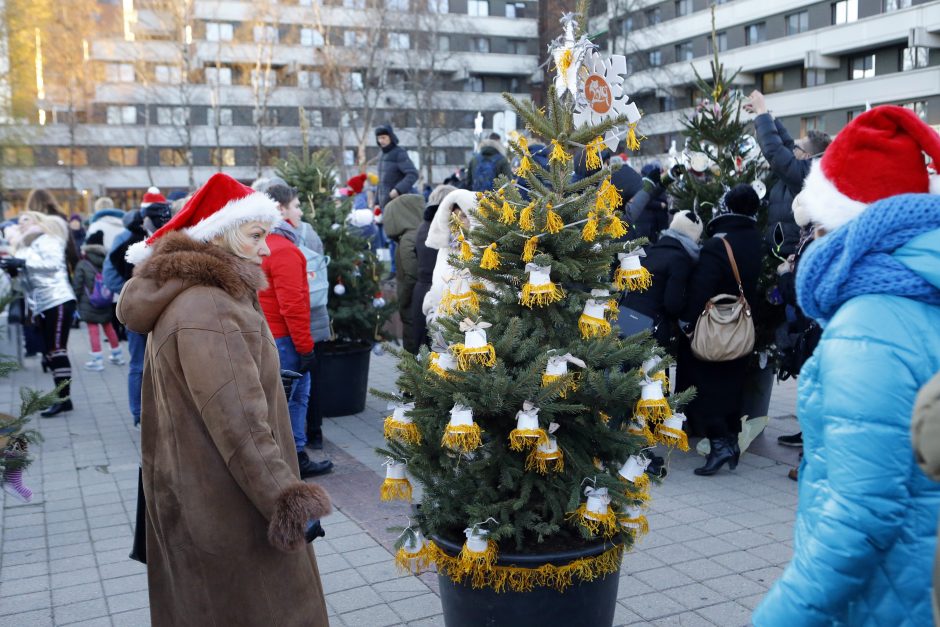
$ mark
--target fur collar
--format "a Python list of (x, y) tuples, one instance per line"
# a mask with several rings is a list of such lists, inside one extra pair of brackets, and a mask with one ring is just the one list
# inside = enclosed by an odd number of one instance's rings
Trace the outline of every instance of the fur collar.
[(172, 232), (162, 236), (154, 245), (153, 253), (145, 262), (135, 268), (135, 276), (151, 279), (160, 286), (177, 278), (187, 285), (201, 285), (220, 288), (237, 299), (253, 296), (259, 290), (266, 288), (266, 281), (261, 266), (232, 254), (213, 244), (194, 240), (184, 233)]

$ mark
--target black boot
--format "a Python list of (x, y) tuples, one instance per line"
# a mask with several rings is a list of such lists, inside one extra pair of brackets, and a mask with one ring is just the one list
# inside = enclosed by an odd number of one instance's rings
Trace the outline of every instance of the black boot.
[(64, 400), (56, 403), (40, 413), (41, 417), (48, 418), (54, 417), (59, 414), (73, 410), (73, 406), (71, 400)]
[(298, 457), (298, 461), (301, 478), (306, 478), (329, 473), (333, 467), (333, 461), (327, 460), (316, 462), (311, 460), (305, 451), (297, 452)]
[(739, 454), (736, 450), (736, 442), (733, 442), (733, 438), (714, 438), (710, 440), (711, 449), (706, 461), (705, 465), (694, 470), (695, 474), (701, 476), (710, 476), (714, 474), (727, 462), (732, 470), (737, 466)]

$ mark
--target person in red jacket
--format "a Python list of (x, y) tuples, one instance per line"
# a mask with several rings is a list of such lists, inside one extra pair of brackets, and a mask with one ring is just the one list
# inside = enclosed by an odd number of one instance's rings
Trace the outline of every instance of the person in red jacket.
[(310, 371), (314, 364), (314, 342), (311, 335), (310, 314), (310, 300), (306, 270), (306, 258), (297, 246), (298, 234), (294, 229), (300, 225), (301, 213), (296, 190), (283, 185), (272, 185), (265, 191), (278, 205), (283, 219), (268, 236), (266, 242), (271, 252), (261, 263), (269, 286), (258, 294), (260, 304), (273, 336), (279, 353), (281, 368), (301, 373), (302, 378), (293, 383), (288, 401), (289, 413), (302, 478), (328, 473), (334, 464), (328, 460), (317, 462), (311, 460), (306, 452), (306, 418), (311, 386)]

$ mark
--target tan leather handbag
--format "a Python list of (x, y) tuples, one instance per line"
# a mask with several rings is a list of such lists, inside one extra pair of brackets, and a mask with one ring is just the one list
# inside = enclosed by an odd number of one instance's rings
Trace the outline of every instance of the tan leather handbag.
[(738, 269), (731, 247), (725, 239), (721, 238), (726, 250), (739, 290), (738, 297), (727, 294), (720, 294), (708, 300), (704, 310), (697, 321), (691, 343), (691, 349), (694, 355), (703, 361), (716, 362), (730, 361), (748, 355), (753, 349), (755, 342), (755, 330), (750, 307), (745, 297)]

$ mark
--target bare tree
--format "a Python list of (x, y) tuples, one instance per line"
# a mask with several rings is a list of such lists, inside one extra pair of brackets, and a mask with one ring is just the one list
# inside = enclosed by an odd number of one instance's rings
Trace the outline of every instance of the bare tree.
[(257, 177), (261, 178), (263, 166), (267, 165), (265, 157), (267, 145), (274, 143), (271, 131), (275, 125), (270, 104), (277, 85), (277, 76), (273, 64), (274, 48), (279, 38), (279, 21), (276, 0), (262, 0), (255, 3), (256, 13), (252, 26), (255, 43), (254, 62), (251, 74), (251, 83), (253, 106), (253, 115)]

